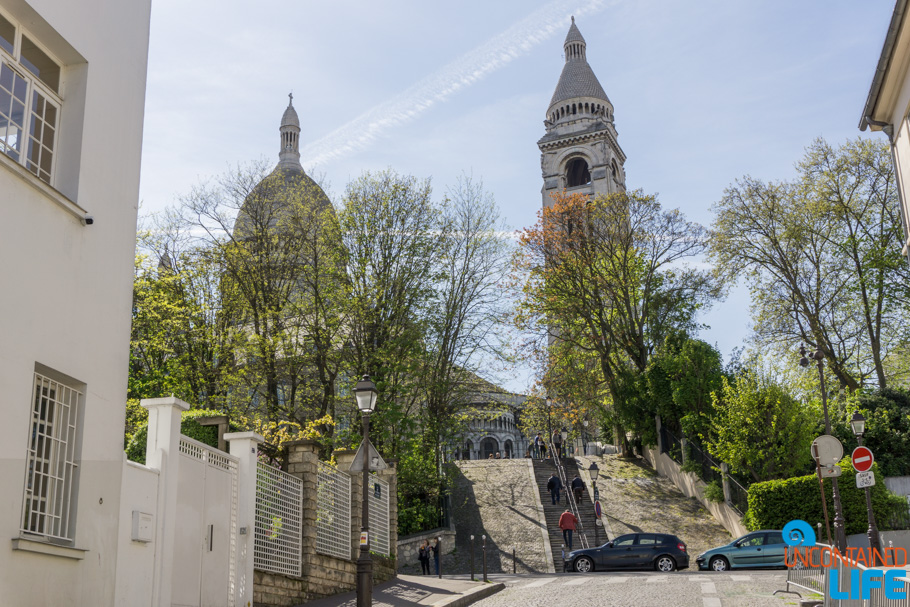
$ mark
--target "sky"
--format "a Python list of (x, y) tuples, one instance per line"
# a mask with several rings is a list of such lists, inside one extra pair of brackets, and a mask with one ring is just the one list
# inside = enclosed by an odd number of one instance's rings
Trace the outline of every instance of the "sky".
[[(818, 136), (836, 144), (859, 136), (885, 139), (882, 134), (860, 133), (858, 125), (893, 9), (893, 0), (761, 0), (516, 0), (437, 2), (402, 1), (223, 0), (153, 1), (140, 196), (142, 216), (161, 211), (195, 186), (235, 166), (264, 158), (278, 162), (279, 122), (291, 91), (301, 124), (301, 161), (307, 172), (326, 182), (328, 195), (339, 205), (347, 183), (365, 172), (392, 168), (400, 173), (430, 178), (440, 198), (462, 173), (483, 181), (512, 230), (533, 225), (541, 202), (540, 156), (536, 141), (545, 134), (543, 121), (564, 62), (563, 43), (572, 14), (587, 43), (587, 59), (612, 103), (629, 187), (656, 194), (666, 208), (678, 208), (690, 219), (709, 226), (723, 190), (744, 174), (768, 181), (789, 180), (806, 147)], [(699, 319), (709, 327), (698, 336), (717, 346), (726, 357), (750, 337), (749, 292), (740, 285)], [(527, 389), (528, 369), (514, 368), (497, 379), (517, 392)]]

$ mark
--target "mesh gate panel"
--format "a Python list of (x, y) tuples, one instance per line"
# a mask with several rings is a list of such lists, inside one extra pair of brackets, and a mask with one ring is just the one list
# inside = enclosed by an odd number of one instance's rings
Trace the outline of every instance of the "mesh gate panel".
[[(369, 506), (369, 524), (371, 536), (371, 550), (380, 554), (390, 555), (389, 500), (389, 484), (374, 474), (370, 474)], [(379, 497), (375, 496), (377, 484), (379, 488)]]
[(317, 476), (317, 529), (316, 548), (319, 553), (351, 561), (352, 555), (351, 512), (351, 480), (350, 476), (327, 464), (319, 461)]
[(259, 461), (257, 468), (256, 505), (254, 550), (254, 569), (297, 576), (301, 576), (302, 526), (302, 480)]

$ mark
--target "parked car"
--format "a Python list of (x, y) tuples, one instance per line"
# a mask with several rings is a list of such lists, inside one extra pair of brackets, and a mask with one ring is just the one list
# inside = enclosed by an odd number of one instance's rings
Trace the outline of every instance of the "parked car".
[(620, 536), (602, 546), (572, 551), (565, 556), (566, 569), (584, 573), (597, 570), (636, 569), (654, 569), (665, 572), (689, 568), (689, 559), (685, 544), (675, 535), (648, 533), (634, 533)]
[(785, 567), (785, 561), (786, 545), (783, 540), (782, 532), (778, 530), (762, 530), (753, 532), (741, 537), (726, 545), (706, 551), (696, 557), (696, 561), (699, 570), (727, 571), (731, 569), (746, 568), (762, 568)]

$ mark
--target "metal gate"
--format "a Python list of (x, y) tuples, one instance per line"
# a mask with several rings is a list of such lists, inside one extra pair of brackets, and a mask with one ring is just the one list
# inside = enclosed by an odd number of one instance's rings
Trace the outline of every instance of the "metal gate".
[(172, 603), (173, 607), (234, 607), (233, 574), (236, 557), (237, 495), (237, 459), (185, 436), (181, 436), (177, 500), (176, 535), (173, 566)]

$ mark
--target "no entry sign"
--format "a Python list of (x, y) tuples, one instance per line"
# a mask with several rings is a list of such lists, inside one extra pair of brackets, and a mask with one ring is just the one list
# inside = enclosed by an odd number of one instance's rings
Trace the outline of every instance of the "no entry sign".
[(852, 453), (851, 459), (854, 469), (859, 472), (867, 472), (872, 466), (874, 459), (872, 452), (867, 447), (861, 446), (855, 449)]

